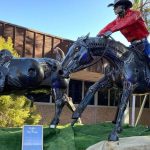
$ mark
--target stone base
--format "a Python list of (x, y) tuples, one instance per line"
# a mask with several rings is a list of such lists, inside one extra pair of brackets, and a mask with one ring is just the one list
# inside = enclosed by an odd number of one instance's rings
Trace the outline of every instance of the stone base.
[(119, 142), (113, 142), (103, 141), (91, 146), (88, 148), (86, 149), (89, 150), (150, 150), (150, 136), (134, 136), (136, 137), (132, 137), (120, 138)]

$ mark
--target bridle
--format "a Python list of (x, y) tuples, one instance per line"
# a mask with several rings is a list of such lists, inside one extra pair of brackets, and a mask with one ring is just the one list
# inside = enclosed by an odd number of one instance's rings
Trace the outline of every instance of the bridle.
[[(108, 41), (106, 42), (106, 46), (102, 55), (98, 58), (99, 59), (89, 65), (88, 67), (89, 67), (95, 64), (99, 61), (104, 57), (105, 53), (107, 52), (108, 45), (110, 45), (108, 44), (109, 41), (107, 40), (107, 38), (105, 38), (106, 40)], [(86, 42), (82, 41), (82, 43), (80, 42), (80, 48), (82, 46), (87, 49), (90, 54), (90, 55), (92, 57), (92, 52), (91, 51), (89, 51), (89, 47)], [(86, 65), (83, 65), (83, 68), (86, 67)], [(112, 39), (114, 40), (111, 36)], [(82, 44), (84, 42), (84, 44)], [(104, 37), (103, 37), (104, 38)], [(78, 45), (79, 45), (79, 44)]]

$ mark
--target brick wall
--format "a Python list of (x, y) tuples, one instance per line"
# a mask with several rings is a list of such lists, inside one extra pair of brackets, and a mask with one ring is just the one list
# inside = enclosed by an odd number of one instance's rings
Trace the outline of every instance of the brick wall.
[[(116, 110), (116, 107), (98, 106), (88, 106), (84, 112), (83, 111), (82, 118), (82, 122), (85, 124), (92, 124), (99, 123), (107, 121), (112, 121), (114, 118)], [(40, 124), (49, 124), (49, 123), (52, 118), (54, 114), (55, 107), (54, 104), (44, 104), (36, 103), (37, 109), (37, 111), (41, 114), (42, 118)], [(72, 116), (72, 112), (65, 106), (61, 115), (60, 120), (60, 124), (66, 124), (71, 122), (72, 121), (71, 116)], [(150, 109), (144, 109), (140, 120), (139, 123), (140, 124), (146, 125), (150, 125), (150, 118), (149, 120)], [(136, 116), (137, 118), (138, 111), (139, 113), (139, 108), (136, 108), (135, 118)], [(129, 109), (130, 119), (130, 123), (131, 121), (131, 109)]]

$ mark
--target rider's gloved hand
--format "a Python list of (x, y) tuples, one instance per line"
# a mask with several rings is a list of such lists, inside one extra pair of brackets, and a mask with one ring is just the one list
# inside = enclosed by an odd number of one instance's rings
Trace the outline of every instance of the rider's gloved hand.
[(105, 38), (106, 37), (108, 37), (113, 33), (111, 31), (108, 31), (104, 33)]
[(99, 35), (98, 33), (97, 37), (101, 37), (100, 33)]
[(102, 34), (98, 34), (97, 37), (104, 37), (108, 38), (112, 33), (111, 31), (108, 31)]

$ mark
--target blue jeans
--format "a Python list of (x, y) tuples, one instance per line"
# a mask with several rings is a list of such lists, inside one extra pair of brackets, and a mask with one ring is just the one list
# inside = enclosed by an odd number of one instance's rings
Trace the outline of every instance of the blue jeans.
[(150, 44), (147, 39), (144, 41), (144, 48), (145, 46), (144, 51), (145, 55), (150, 59)]
[(136, 47), (139, 51), (144, 52), (145, 56), (149, 58), (150, 61), (150, 44), (146, 38), (142, 43), (138, 44), (140, 43), (135, 44), (137, 43), (131, 43), (131, 46), (130, 44), (129, 48)]

